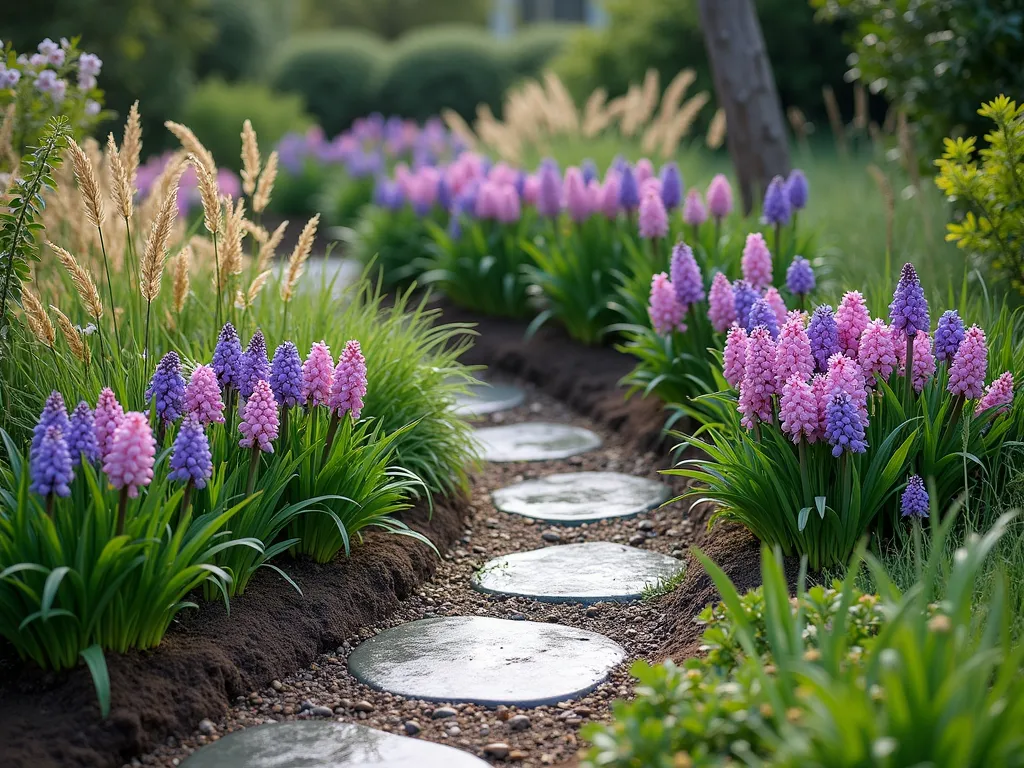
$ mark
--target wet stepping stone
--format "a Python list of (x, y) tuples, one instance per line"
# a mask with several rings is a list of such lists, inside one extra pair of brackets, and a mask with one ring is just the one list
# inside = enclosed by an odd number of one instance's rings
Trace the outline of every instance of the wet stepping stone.
[(659, 506), (670, 498), (670, 488), (656, 481), (613, 472), (580, 472), (576, 473), (555, 474), (519, 483), (493, 492), (492, 496), (496, 509), (521, 515), (541, 521), (563, 525), (577, 525), (605, 519), (634, 516)]
[(456, 395), (456, 412), (463, 416), (472, 417), (480, 416), (515, 408), (522, 404), (525, 398), (525, 391), (513, 385), (501, 384), (490, 385), (482, 383), (468, 386), (466, 394)]
[(354, 768), (358, 766), (375, 766), (379, 768), (405, 768), (412, 765), (421, 768), (483, 768), (488, 764), (469, 754), (450, 747), (387, 733), (359, 725), (324, 721), (294, 722), (269, 724), (235, 731), (200, 749), (182, 763), (182, 768)]
[(610, 542), (592, 542), (551, 547), (499, 557), (488, 562), (472, 578), (472, 585), (482, 592), (526, 597), (544, 602), (569, 602), (590, 603), (602, 601), (629, 601), (639, 599), (647, 586), (654, 586), (675, 576), (684, 568), (680, 561), (670, 556)]
[(538, 422), (523, 423), (476, 429), (475, 433), (484, 459), (491, 462), (541, 461), (563, 459), (598, 448), (601, 444), (601, 437), (588, 430), (570, 425)]
[(358, 680), (374, 688), (410, 698), (449, 703), (473, 703), (486, 706), (511, 705), (526, 707), (548, 705), (582, 696), (605, 680), (610, 670), (626, 658), (621, 646), (600, 634), (561, 625), (465, 616), (417, 620), (385, 631), (359, 645), (348, 658), (349, 670)]

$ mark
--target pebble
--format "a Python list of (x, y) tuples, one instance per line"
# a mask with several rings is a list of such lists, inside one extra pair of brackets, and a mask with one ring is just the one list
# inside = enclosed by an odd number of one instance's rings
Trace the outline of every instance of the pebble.
[(643, 544), (648, 538), (643, 534), (637, 534), (632, 536), (629, 540), (629, 544), (632, 546), (639, 546)]
[(654, 529), (654, 525), (653, 521), (649, 520), (643, 520), (638, 523), (637, 528), (641, 531), (650, 531)]
[(511, 748), (507, 743), (501, 742), (487, 744), (484, 748), (484, 753), (489, 756), (493, 757), (497, 759), (502, 759), (509, 756)]
[(433, 719), (443, 719), (457, 716), (457, 712), (453, 708), (447, 707), (439, 707), (433, 711), (432, 716)]
[(513, 731), (523, 731), (529, 729), (531, 725), (530, 717), (520, 714), (509, 719), (507, 723), (509, 728)]
[(560, 542), (562, 537), (557, 531), (549, 531), (542, 532), (542, 539), (548, 542), (555, 543)]
[(211, 720), (207, 719), (203, 719), (199, 722), (198, 729), (202, 734), (209, 736), (213, 734), (216, 730), (214, 724)]
[(365, 700), (360, 700), (354, 704), (353, 709), (357, 712), (361, 712), (368, 713), (373, 712), (375, 708), (373, 704)]
[(272, 680), (271, 686), (274, 690), (280, 692), (283, 688), (283, 684), (278, 680)]
[(316, 717), (333, 717), (334, 713), (333, 709), (325, 706), (314, 706), (308, 710), (310, 715)]
[(410, 720), (405, 722), (404, 727), (405, 733), (410, 736), (414, 736), (420, 733), (422, 729), (419, 723), (414, 720)]

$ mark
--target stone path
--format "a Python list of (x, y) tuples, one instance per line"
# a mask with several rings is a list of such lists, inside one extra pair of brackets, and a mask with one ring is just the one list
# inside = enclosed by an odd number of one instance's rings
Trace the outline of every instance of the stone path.
[[(136, 763), (170, 767), (199, 747), (198, 757), (237, 739), (255, 739), (265, 723), (334, 725), (347, 721), (372, 726), (410, 749), (429, 741), (458, 747), (468, 759), (533, 768), (555, 765), (573, 756), (580, 745), (575, 731), (587, 720), (608, 718), (610, 700), (630, 695), (629, 662), (638, 658), (652, 659), (670, 630), (655, 602), (635, 600), (643, 589), (678, 574), (692, 527), (675, 508), (651, 509), (682, 489), (680, 480), (667, 477), (668, 489), (658, 479), (654, 455), (639, 455), (615, 434), (593, 429), (561, 404), (532, 391), (521, 406), (482, 417), (496, 427), (482, 427), (477, 434), (513, 434), (514, 459), (499, 456), (474, 478), (472, 517), (460, 542), (446, 555), (438, 572), (380, 626), (368, 627), (305, 669), (238, 700), (223, 720), (207, 722), (188, 740), (163, 747)], [(503, 489), (556, 485), (550, 478), (571, 477), (593, 491), (590, 498), (562, 499), (576, 514), (509, 514), (496, 508)], [(549, 449), (551, 434), (583, 437), (583, 444), (559, 449), (555, 458), (540, 460), (526, 452), (531, 447)], [(283, 768), (347, 768), (348, 763), (319, 760), (314, 753), (311, 763), (268, 763)], [(448, 672), (439, 674), (425, 663), (428, 658), (442, 658)], [(431, 766), (430, 757), (418, 754), (399, 764)], [(617, 496), (615, 478), (629, 484), (632, 493)], [(547, 581), (541, 575), (554, 570), (572, 578)], [(201, 763), (190, 757), (187, 768), (226, 763)], [(264, 768), (254, 757), (245, 765)]]
[(526, 423), (476, 429), (475, 436), (481, 446), (481, 455), (486, 461), (503, 463), (529, 461), (534, 462), (568, 458), (600, 447), (601, 441), (599, 436), (587, 429), (570, 425), (539, 422)]
[(525, 398), (525, 392), (520, 387), (506, 384), (491, 384), (481, 383), (469, 387), (467, 393), (457, 398), (457, 411), (468, 418), (474, 418), (515, 408), (522, 404)]

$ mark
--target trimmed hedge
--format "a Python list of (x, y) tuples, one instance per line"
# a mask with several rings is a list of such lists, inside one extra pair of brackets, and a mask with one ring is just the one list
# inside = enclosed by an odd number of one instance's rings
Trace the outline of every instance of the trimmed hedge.
[(211, 0), (205, 14), (214, 31), (211, 40), (199, 56), (196, 66), (196, 73), (201, 81), (215, 76), (231, 82), (256, 78), (261, 74), (267, 51), (273, 38), (273, 24), (265, 3), (250, 0)]
[(579, 25), (552, 23), (528, 25), (506, 44), (506, 57), (513, 74), (518, 77), (535, 77), (541, 73), (553, 59), (565, 49), (573, 33), (580, 29)]
[(328, 135), (333, 135), (348, 127), (354, 119), (380, 109), (375, 92), (388, 51), (377, 37), (366, 33), (347, 31), (335, 31), (297, 36), (287, 41), (274, 58), (271, 68), (271, 82), (275, 90), (300, 94), (306, 109), (319, 123)]

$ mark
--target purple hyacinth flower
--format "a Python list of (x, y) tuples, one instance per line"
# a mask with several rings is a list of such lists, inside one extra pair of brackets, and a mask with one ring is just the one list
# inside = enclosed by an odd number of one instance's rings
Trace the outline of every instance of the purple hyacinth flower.
[(676, 162), (669, 162), (662, 166), (660, 173), (662, 200), (666, 209), (670, 211), (676, 209), (681, 204), (683, 196), (683, 181)]
[(791, 207), (784, 180), (781, 176), (776, 176), (771, 181), (766, 191), (763, 206), (763, 215), (766, 222), (773, 225), (787, 225), (791, 216)]
[(163, 356), (154, 373), (145, 394), (147, 403), (152, 402), (157, 416), (164, 425), (170, 424), (178, 419), (184, 411), (184, 402), (185, 382), (181, 372), (181, 362), (176, 352), (170, 351)]
[(539, 192), (536, 206), (539, 215), (549, 218), (557, 218), (561, 211), (562, 182), (557, 168), (548, 163), (542, 163), (539, 176)]
[(763, 326), (767, 329), (773, 340), (777, 339), (779, 331), (777, 318), (774, 310), (765, 298), (759, 297), (753, 304), (749, 311), (747, 323), (747, 330), (749, 334), (755, 327)]
[(956, 310), (948, 310), (940, 316), (934, 336), (934, 348), (936, 360), (948, 363), (952, 361), (965, 336), (965, 327), (961, 318)]
[(683, 242), (679, 242), (674, 246), (670, 264), (670, 276), (672, 285), (678, 301), (684, 306), (688, 306), (704, 300), (705, 294), (703, 281), (700, 269), (695, 259), (691, 248)]
[(86, 402), (82, 400), (73, 412), (69, 421), (69, 430), (67, 434), (68, 449), (74, 463), (82, 460), (93, 465), (100, 459), (100, 448), (95, 432), (95, 421), (93, 413)]
[(33, 445), (30, 452), (30, 491), (43, 496), (55, 495), (61, 497), (70, 496), (70, 484), (74, 478), (73, 466), (66, 439), (58, 426), (50, 425), (42, 432), (37, 446)]
[(239, 389), (242, 378), (242, 371), (241, 366), (243, 353), (238, 335), (233, 325), (229, 322), (225, 324), (220, 332), (217, 344), (213, 355), (212, 366), (216, 374), (223, 395), (226, 395), (229, 389)]
[(786, 182), (786, 191), (789, 203), (792, 209), (796, 211), (802, 210), (807, 205), (809, 194), (809, 187), (807, 179), (804, 173), (799, 169), (793, 169), (790, 174)]
[(624, 164), (620, 173), (619, 184), (619, 206), (629, 212), (635, 211), (639, 207), (640, 201), (640, 191), (632, 168), (628, 164)]
[(256, 328), (241, 361), (241, 380), (239, 388), (242, 399), (250, 397), (257, 381), (269, 381), (270, 369), (265, 338), (261, 330)]
[(746, 330), (750, 311), (754, 304), (761, 296), (746, 280), (737, 280), (733, 285), (733, 290), (737, 319), (737, 323)]
[(821, 305), (815, 309), (810, 321), (807, 332), (811, 345), (812, 353), (814, 357), (819, 371), (824, 373), (829, 370), (828, 361), (831, 356), (841, 352), (839, 341), (838, 326), (831, 305)]
[(581, 165), (581, 169), (584, 181), (588, 186), (591, 181), (598, 179), (598, 170), (595, 163), (592, 159), (588, 158), (583, 160)]
[(925, 518), (929, 517), (930, 498), (922, 479), (917, 475), (913, 475), (908, 480), (906, 488), (901, 496), (901, 517), (908, 517)]
[(893, 300), (889, 307), (890, 311), (891, 326), (902, 333), (907, 337), (915, 336), (918, 330), (922, 330), (927, 333), (930, 326), (929, 307), (915, 269), (912, 264), (908, 262), (903, 266), (900, 279), (894, 294)]
[(439, 179), (437, 187), (437, 203), (442, 209), (446, 211), (450, 210), (453, 200), (451, 188), (443, 174)]
[(294, 407), (302, 402), (302, 361), (294, 342), (286, 341), (276, 349), (270, 371), (269, 382), (276, 401), (283, 408)]
[(462, 214), (461, 205), (457, 204), (456, 205), (450, 216), (447, 228), (447, 233), (450, 239), (456, 241), (461, 240), (462, 230), (461, 218)]
[(814, 272), (809, 261), (802, 256), (796, 255), (787, 270), (786, 277), (786, 286), (790, 293), (797, 296), (805, 296), (815, 289), (816, 281)]
[(840, 389), (835, 389), (830, 397), (826, 407), (826, 425), (825, 436), (828, 443), (833, 446), (832, 455), (837, 458), (845, 452), (856, 453), (865, 453), (868, 446), (865, 436), (865, 430), (860, 414), (849, 393)]
[(169, 464), (170, 468), (168, 475), (169, 480), (181, 482), (192, 482), (197, 489), (203, 489), (212, 475), (212, 459), (209, 443), (202, 424), (195, 416), (191, 415), (183, 421), (175, 440)]
[(53, 390), (45, 402), (37, 423), (33, 429), (33, 447), (37, 446), (45, 434), (47, 428), (54, 425), (60, 430), (62, 435), (67, 435), (69, 430), (69, 421), (64, 400), (60, 392)]

